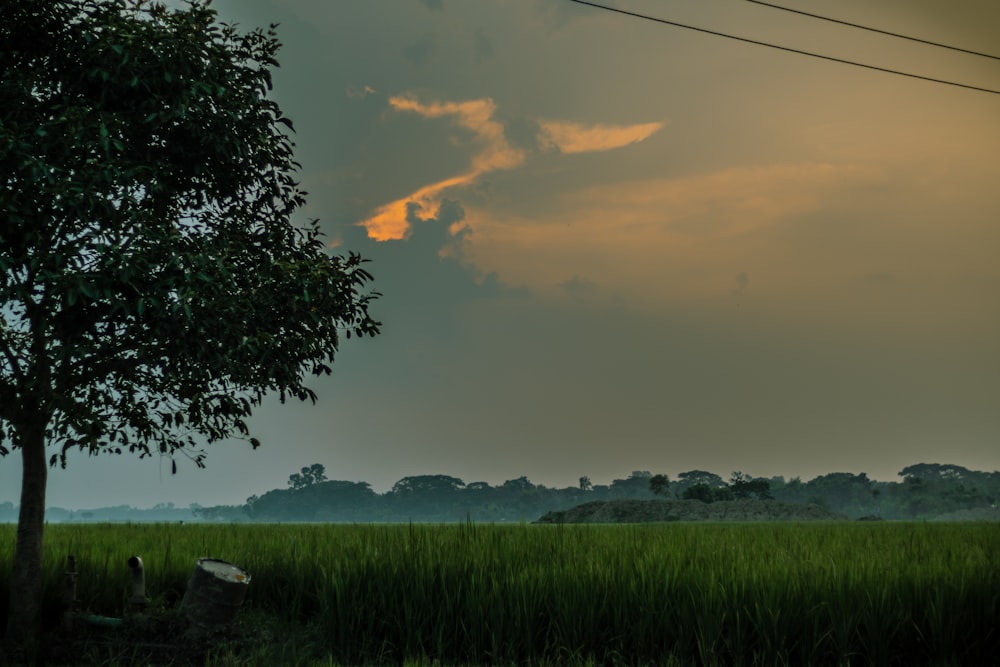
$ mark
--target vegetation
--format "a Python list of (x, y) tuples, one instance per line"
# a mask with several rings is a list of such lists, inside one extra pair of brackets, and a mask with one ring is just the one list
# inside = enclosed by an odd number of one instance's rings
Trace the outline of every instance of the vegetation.
[(566, 510), (559, 510), (546, 513), (534, 523), (553, 523), (560, 524), (581, 523), (619, 523), (717, 521), (731, 522), (770, 521), (789, 521), (793, 522), (816, 521), (845, 521), (846, 517), (815, 505), (805, 505), (781, 502), (743, 499), (736, 501), (715, 501), (711, 503), (694, 500), (620, 500), (588, 502)]
[(0, 26), (0, 191), (0, 456), (19, 449), (23, 471), (6, 640), (24, 644), (34, 633), (39, 607), (47, 466), (66, 463), (67, 452), (186, 456), (202, 466), (203, 454), (194, 443), (238, 436), (256, 446), (245, 421), (267, 392), (315, 401), (305, 376), (328, 373), (342, 334), (375, 335), (380, 327), (367, 313), (371, 296), (358, 292), (371, 279), (358, 256), (330, 256), (315, 224), (293, 226), (292, 217), (305, 200), (294, 179), (290, 122), (268, 96), (278, 43), (272, 30), (243, 33), (219, 23), (206, 1), (194, 0), (177, 9), (136, 0), (0, 0), (4, 20)]
[(971, 471), (958, 465), (916, 464), (901, 471), (902, 483), (872, 481), (865, 474), (833, 473), (804, 482), (798, 479), (752, 477), (738, 471), (732, 474), (728, 483), (716, 474), (699, 470), (681, 472), (673, 482), (667, 475), (636, 471), (607, 485), (594, 485), (588, 476), (581, 477), (579, 485), (565, 488), (550, 488), (521, 477), (495, 485), (479, 482), (468, 483), (449, 475), (424, 475), (402, 478), (387, 492), (379, 495), (365, 482), (326, 480), (324, 466), (316, 464), (290, 477), (288, 487), (249, 498), (244, 506), (199, 508), (195, 513), (202, 519), (224, 521), (417, 521), (450, 522), (471, 519), (477, 521), (532, 521), (547, 513), (566, 510), (582, 504), (620, 500), (696, 500), (705, 503), (763, 500), (805, 506), (814, 504), (828, 511), (854, 519), (865, 517), (898, 520), (927, 519), (963, 511), (980, 510), (972, 516), (984, 519), (995, 513), (1000, 494), (1000, 473)]
[[(128, 595), (127, 557), (138, 553), (146, 560), (147, 588), (156, 608), (173, 610), (199, 557), (210, 556), (236, 562), (253, 575), (236, 641), (213, 648), (216, 664), (403, 663), (504, 664), (853, 665), (989, 664), (1000, 649), (1000, 534), (992, 525), (903, 523), (775, 524), (673, 524), (620, 526), (504, 526), (465, 523), (452, 525), (179, 526), (175, 525), (52, 526), (47, 539), (45, 611), (51, 629), (57, 625), (60, 608), (60, 579), (66, 554), (75, 554), (80, 572), (78, 596), (85, 611), (120, 617)], [(73, 645), (74, 660), (100, 664), (142, 662), (170, 637), (126, 635)], [(0, 541), (12, 540), (13, 527), (0, 526)], [(9, 552), (1, 552), (0, 572), (8, 571)], [(191, 657), (179, 647), (168, 655)]]
[[(333, 522), (453, 522), (471, 519), (478, 522), (533, 521), (550, 512), (565, 511), (583, 504), (632, 500), (676, 502), (693, 499), (709, 505), (720, 502), (746, 503), (760, 499), (752, 496), (737, 500), (731, 485), (717, 475), (703, 471), (683, 472), (656, 493), (654, 475), (612, 480), (612, 484), (593, 484), (586, 476), (584, 485), (564, 488), (546, 487), (521, 477), (494, 486), (485, 482), (469, 482), (443, 474), (402, 478), (387, 493), (376, 493), (368, 483), (327, 479), (324, 465), (314, 464), (290, 476), (287, 487), (248, 498), (246, 504), (206, 507), (193, 503), (183, 507), (164, 502), (142, 510), (125, 505), (71, 509), (48, 507), (46, 517), (49, 522), (201, 521), (228, 522), (328, 521)], [(810, 508), (819, 507), (828, 516), (841, 515), (851, 519), (1000, 521), (1000, 473), (979, 472), (952, 465), (918, 464), (905, 468), (902, 482), (872, 481), (863, 474), (833, 473), (807, 481), (777, 477), (751, 479), (754, 485), (766, 483), (771, 500), (763, 501), (798, 507), (798, 519), (823, 515)], [(17, 521), (17, 507), (11, 502), (0, 503), (0, 523)], [(797, 513), (774, 507), (758, 517), (795, 519)], [(718, 507), (710, 511), (691, 511), (682, 520), (723, 515)]]

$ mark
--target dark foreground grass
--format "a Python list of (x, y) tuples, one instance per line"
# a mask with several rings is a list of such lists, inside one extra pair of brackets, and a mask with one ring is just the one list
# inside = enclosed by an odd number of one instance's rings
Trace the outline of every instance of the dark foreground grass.
[[(673, 524), (614, 526), (384, 525), (52, 525), (46, 530), (47, 616), (54, 659), (71, 662), (84, 658), (104, 664), (431, 664), (811, 665), (972, 665), (993, 663), (1000, 654), (1000, 528), (995, 524), (780, 524)], [(239, 622), (232, 631), (199, 640), (183, 639), (176, 608), (198, 556), (226, 559), (246, 568), (253, 577)], [(142, 555), (154, 612), (144, 625), (128, 624), (119, 630), (78, 632), (70, 643), (57, 634), (62, 571), (68, 554), (76, 556), (79, 572), (78, 599), (93, 614), (121, 617), (129, 592), (128, 556)], [(14, 526), (0, 526), (0, 573), (8, 573)], [(0, 595), (6, 600), (6, 581), (0, 578)]]

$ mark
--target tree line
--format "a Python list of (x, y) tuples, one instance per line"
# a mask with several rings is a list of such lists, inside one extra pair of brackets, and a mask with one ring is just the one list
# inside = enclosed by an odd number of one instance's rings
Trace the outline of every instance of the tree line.
[(531, 521), (548, 512), (567, 509), (586, 502), (626, 499), (655, 499), (709, 502), (750, 499), (802, 504), (815, 504), (851, 518), (926, 519), (968, 510), (995, 509), (1000, 496), (1000, 472), (981, 472), (950, 464), (919, 463), (901, 469), (899, 482), (875, 481), (863, 473), (833, 472), (804, 482), (799, 477), (754, 477), (735, 470), (727, 480), (712, 471), (696, 470), (682, 472), (672, 479), (666, 474), (639, 470), (605, 485), (592, 483), (589, 476), (580, 476), (578, 485), (559, 489), (533, 483), (525, 475), (494, 486), (482, 481), (467, 482), (444, 473), (403, 477), (382, 495), (374, 491), (369, 483), (328, 479), (321, 463), (306, 467), (288, 477), (288, 487), (249, 497), (244, 505), (195, 508), (194, 515), (200, 519), (219, 521), (331, 521), (335, 522), (476, 521)]

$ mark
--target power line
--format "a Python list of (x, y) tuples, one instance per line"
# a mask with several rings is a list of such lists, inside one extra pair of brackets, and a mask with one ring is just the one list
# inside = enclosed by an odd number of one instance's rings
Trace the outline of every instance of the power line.
[(1000, 90), (985, 88), (901, 71), (815, 53), (707, 29), (603, 5), (585, 0), (569, 0), (575, 3), (629, 16), (725, 38), (807, 56), (882, 72), (921, 80), (983, 92), (1000, 95)]
[(841, 20), (815, 14), (759, 0), (746, 0), (752, 3), (765, 6), (784, 11), (843, 25), (881, 34), (929, 45), (964, 53), (979, 56), (996, 60), (1000, 60), (1000, 56), (985, 53), (954, 46), (888, 31)]

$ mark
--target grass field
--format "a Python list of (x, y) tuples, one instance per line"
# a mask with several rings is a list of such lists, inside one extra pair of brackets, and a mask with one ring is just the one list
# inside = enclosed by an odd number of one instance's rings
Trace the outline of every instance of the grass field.
[[(147, 591), (159, 609), (176, 608), (197, 558), (207, 556), (231, 561), (250, 571), (253, 578), (241, 613), (242, 641), (207, 657), (221, 665), (264, 660), (303, 664), (440, 663), (447, 664), (898, 665), (988, 665), (1000, 655), (1000, 528), (995, 524), (774, 524), (683, 524), (582, 526), (422, 525), (50, 525), (46, 537), (49, 618), (58, 619), (61, 575), (68, 553), (78, 558), (78, 597), (91, 613), (121, 617), (129, 591), (128, 557), (136, 553), (145, 560)], [(9, 572), (15, 527), (0, 525), (0, 573)], [(109, 664), (130, 662), (119, 643), (92, 644), (87, 650), (120, 652), (103, 658)], [(0, 599), (6, 600), (6, 580), (0, 580)]]

